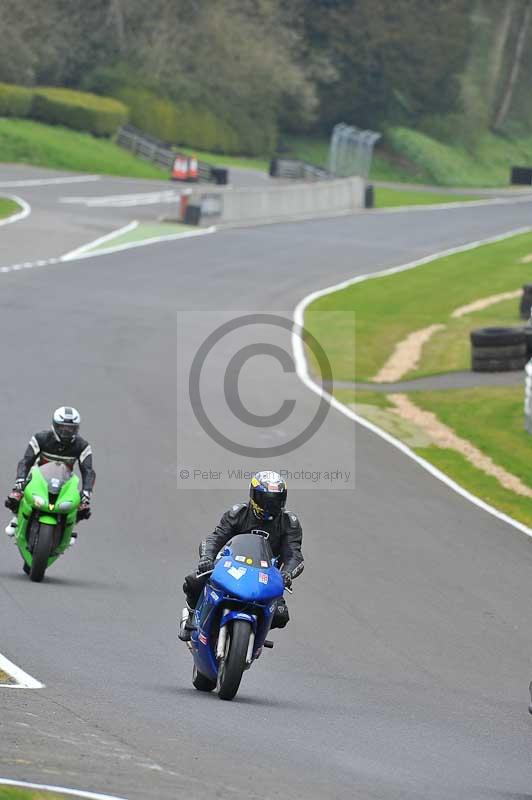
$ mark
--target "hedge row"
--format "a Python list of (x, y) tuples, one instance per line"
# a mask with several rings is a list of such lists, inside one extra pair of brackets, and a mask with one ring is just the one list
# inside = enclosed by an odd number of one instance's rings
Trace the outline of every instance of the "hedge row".
[(240, 153), (240, 140), (236, 131), (226, 122), (218, 118), (207, 109), (195, 107), (187, 103), (176, 104), (161, 98), (148, 90), (142, 90), (124, 87), (117, 90), (115, 95), (129, 107), (131, 123), (137, 128), (174, 145), (185, 145), (207, 151), (212, 150), (225, 153)]
[(118, 100), (66, 89), (41, 87), (32, 89), (5, 84), (0, 84), (0, 116), (30, 117), (51, 124), (57, 124), (91, 133), (98, 136), (111, 136), (128, 118), (128, 108)]
[(0, 83), (0, 116), (26, 117), (30, 115), (33, 98), (33, 91), (26, 88), (8, 84)]

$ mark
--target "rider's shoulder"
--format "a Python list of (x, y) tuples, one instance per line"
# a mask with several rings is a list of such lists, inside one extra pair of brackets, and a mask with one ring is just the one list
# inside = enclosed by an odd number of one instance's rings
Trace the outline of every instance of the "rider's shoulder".
[(296, 514), (291, 511), (285, 510), (283, 513), (285, 518), (288, 522), (289, 527), (293, 529), (297, 529), (301, 527), (299, 519)]
[(48, 439), (51, 434), (53, 437), (53, 433), (51, 429), (45, 429), (34, 434), (31, 438), (36, 440), (40, 444)]
[(230, 520), (234, 520), (238, 519), (241, 515), (243, 510), (247, 508), (247, 503), (236, 503), (229, 509), (225, 512), (225, 516), (227, 516)]

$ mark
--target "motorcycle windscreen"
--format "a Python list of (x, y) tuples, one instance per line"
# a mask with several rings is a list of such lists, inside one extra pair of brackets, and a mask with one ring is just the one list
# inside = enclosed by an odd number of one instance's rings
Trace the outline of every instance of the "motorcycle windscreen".
[(67, 465), (57, 462), (48, 462), (39, 467), (40, 471), (47, 483), (49, 492), (52, 495), (58, 495), (64, 484), (72, 477), (72, 472), (65, 466)]
[(273, 556), (270, 545), (264, 536), (249, 533), (236, 535), (227, 544), (218, 555), (211, 581), (231, 596), (246, 601), (264, 603), (282, 596), (284, 587), (280, 572), (276, 567), (272, 566)]

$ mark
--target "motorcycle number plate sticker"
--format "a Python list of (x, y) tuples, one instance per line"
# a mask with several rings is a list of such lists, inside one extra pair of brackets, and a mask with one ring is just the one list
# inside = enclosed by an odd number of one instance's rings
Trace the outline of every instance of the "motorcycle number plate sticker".
[(235, 556), (235, 560), (241, 562), (245, 562), (245, 556), (240, 555), (236, 555), (238, 556)]
[(265, 568), (268, 567), (268, 562), (263, 560), (260, 561), (260, 566)]
[(266, 584), (268, 583), (269, 578), (268, 574), (261, 572), (259, 572), (259, 582)]
[(232, 566), (228, 571), (228, 575), (229, 574), (237, 580), (240, 580), (247, 571), (247, 569), (243, 567), (236, 567)]
[(223, 565), (225, 569), (226, 568), (230, 568), (232, 565), (232, 561), (230, 560), (226, 560)]

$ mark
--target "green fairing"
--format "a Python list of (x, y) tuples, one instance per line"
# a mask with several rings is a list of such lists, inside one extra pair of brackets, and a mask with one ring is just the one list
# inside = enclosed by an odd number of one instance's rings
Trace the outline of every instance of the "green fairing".
[[(72, 534), (77, 518), (77, 512), (80, 502), (79, 478), (74, 474), (63, 484), (54, 505), (50, 505), (48, 484), (39, 466), (34, 466), (31, 471), (31, 477), (25, 488), (23, 496), (19, 506), (17, 526), (15, 536), (17, 545), (26, 564), (31, 568), (32, 564), (32, 555), (28, 548), (27, 536), (32, 514), (38, 514), (39, 523), (55, 526), (66, 516), (66, 522), (61, 539), (48, 560), (47, 567), (54, 563), (60, 555), (64, 553), (69, 546)], [(43, 502), (39, 505), (35, 503), (35, 497), (42, 498)], [(70, 507), (61, 509), (61, 504), (70, 503)]]

